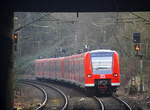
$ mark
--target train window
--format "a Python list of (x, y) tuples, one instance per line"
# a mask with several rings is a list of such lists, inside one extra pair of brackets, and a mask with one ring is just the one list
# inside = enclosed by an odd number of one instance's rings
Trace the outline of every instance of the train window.
[(57, 72), (59, 78), (60, 76), (60, 70), (61, 64), (60, 66), (60, 61), (58, 59), (57, 63), (58, 63), (57, 67), (58, 65), (58, 71)]
[(54, 61), (54, 74), (53, 72), (55, 79), (56, 77), (56, 61)]
[(45, 62), (45, 74), (49, 73), (48, 72), (48, 62)]
[(59, 79), (59, 73), (60, 67), (60, 63), (61, 62), (57, 61), (57, 74)]
[(69, 61), (68, 70), (69, 68), (68, 73), (68, 78), (70, 79), (71, 67), (71, 62), (69, 58)]
[(53, 65), (51, 60), (50, 63), (50, 73), (52, 77), (53, 75), (53, 71), (52, 73), (53, 69)]
[(84, 75), (83, 77), (84, 73), (83, 75), (84, 72), (84, 67), (83, 58), (81, 58), (80, 63), (81, 64), (80, 67), (81, 71), (80, 69), (80, 81), (84, 81), (83, 80)]
[(51, 61), (50, 60), (48, 65), (49, 67), (49, 78), (51, 75)]
[(58, 66), (58, 62), (56, 60), (55, 65), (55, 72), (57, 78)]
[(66, 58), (65, 63), (65, 78), (67, 78), (68, 74), (68, 60)]
[(72, 59), (71, 63), (72, 61), (72, 66), (71, 71), (72, 69), (71, 73), (71, 77), (73, 80), (74, 68), (74, 59)]
[(38, 66), (38, 71), (41, 76), (41, 63), (39, 63)]
[(53, 60), (52, 65), (52, 69), (53, 79), (55, 76), (55, 62)]
[(53, 61), (51, 61), (51, 72), (52, 78), (54, 76), (53, 73), (54, 70), (53, 65)]
[(41, 68), (40, 69), (42, 78), (43, 76), (43, 64), (42, 62), (40, 66)]
[(69, 68), (68, 70), (69, 66), (68, 59), (66, 61), (66, 78), (68, 78)]
[(77, 75), (78, 73), (77, 77), (79, 81), (80, 79), (80, 61), (78, 57), (78, 61), (77, 70)]
[(96, 53), (92, 53), (91, 56), (92, 61), (93, 73), (96, 74), (111, 74), (112, 72), (112, 54), (114, 53), (110, 52), (98, 52)]
[(71, 79), (72, 67), (72, 61), (70, 59), (70, 63), (69, 68), (70, 66), (69, 71), (69, 79)]
[(74, 64), (75, 60), (76, 59), (73, 59), (72, 64), (73, 68), (72, 66), (72, 77), (74, 80), (75, 67), (74, 69), (75, 63)]
[(38, 74), (38, 65), (39, 67), (38, 63), (35, 63), (34, 69), (36, 74), (37, 72)]
[(66, 60), (64, 58), (64, 76), (63, 76), (65, 79), (66, 69)]
[(44, 62), (43, 65), (43, 73), (45, 77), (46, 75), (46, 62)]
[(66, 67), (67, 71), (66, 78), (68, 78), (69, 72), (69, 61), (67, 59), (67, 63)]
[(79, 61), (79, 77), (80, 83), (82, 81), (83, 75), (83, 61), (82, 56), (80, 56)]

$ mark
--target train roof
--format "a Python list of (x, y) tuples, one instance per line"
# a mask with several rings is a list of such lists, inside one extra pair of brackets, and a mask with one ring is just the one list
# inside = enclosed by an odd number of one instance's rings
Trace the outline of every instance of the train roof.
[(55, 61), (63, 59), (73, 58), (78, 57), (84, 55), (88, 54), (86, 53), (91, 53), (104, 52), (116, 52), (116, 51), (108, 49), (98, 49), (100, 50), (95, 50), (89, 51), (84, 53), (78, 54), (73, 55), (64, 57), (52, 58), (36, 59), (35, 62), (44, 62), (47, 61), (45, 62), (50, 61), (52, 60)]
[(90, 53), (94, 53), (101, 52), (116, 52), (114, 50), (104, 49), (100, 49), (98, 50), (94, 50), (90, 51)]
[(65, 57), (60, 57), (58, 58), (48, 58), (40, 59), (36, 59), (35, 62), (42, 62), (54, 60), (56, 61), (57, 60), (63, 59)]

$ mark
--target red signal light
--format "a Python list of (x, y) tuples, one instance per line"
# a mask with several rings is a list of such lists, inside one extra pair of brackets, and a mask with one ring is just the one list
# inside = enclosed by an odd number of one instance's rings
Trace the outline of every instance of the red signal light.
[(134, 48), (136, 52), (137, 51), (140, 51), (140, 44), (135, 44)]
[(14, 35), (14, 39), (17, 39), (17, 35)]
[(135, 49), (137, 51), (139, 51), (140, 49), (137, 45)]
[(14, 41), (14, 43), (17, 43), (18, 39), (18, 33), (14, 33), (12, 36), (12, 37)]

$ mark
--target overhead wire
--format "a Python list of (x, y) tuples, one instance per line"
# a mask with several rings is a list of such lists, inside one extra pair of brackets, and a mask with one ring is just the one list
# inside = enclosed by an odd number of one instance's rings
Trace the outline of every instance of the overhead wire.
[(49, 16), (49, 12), (48, 14), (46, 14), (30, 22), (22, 26), (21, 26), (18, 28), (14, 30), (14, 33), (18, 31), (19, 31), (27, 26), (32, 24), (42, 19), (47, 16)]
[(141, 17), (141, 16), (136, 14), (132, 12), (130, 12), (130, 13), (138, 18), (142, 19), (147, 22), (150, 22), (150, 20), (143, 18), (145, 17)]

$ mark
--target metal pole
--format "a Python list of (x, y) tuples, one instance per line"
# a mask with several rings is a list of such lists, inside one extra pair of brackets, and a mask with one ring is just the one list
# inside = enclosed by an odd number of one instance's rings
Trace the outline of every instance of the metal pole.
[(140, 92), (142, 93), (144, 90), (143, 77), (143, 56), (141, 54), (140, 59)]

